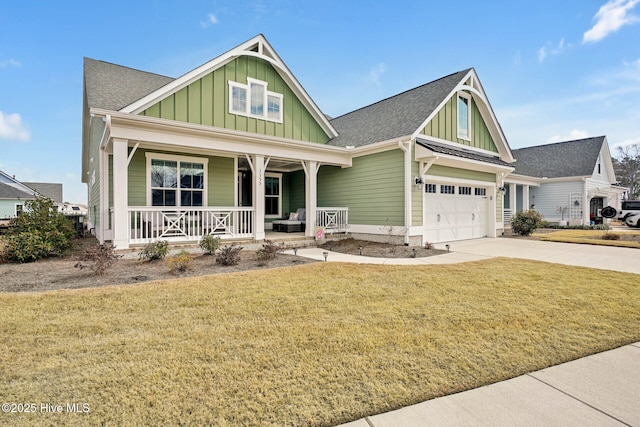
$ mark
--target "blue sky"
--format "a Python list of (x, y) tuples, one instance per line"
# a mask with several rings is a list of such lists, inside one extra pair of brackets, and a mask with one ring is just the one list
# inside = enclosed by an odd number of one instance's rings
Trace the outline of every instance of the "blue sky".
[(606, 134), (611, 145), (640, 143), (640, 0), (488, 1), (435, 2), (431, 1), (356, 2), (327, 0), (320, 2), (272, 0), (207, 1), (195, 0), (82, 2), (25, 0), (0, 3), (0, 169), (22, 181), (63, 182), (65, 201), (86, 203), (86, 188), (80, 177), (83, 57), (89, 57), (173, 77), (177, 77), (262, 32), (325, 114), (336, 116), (460, 70), (474, 66), (512, 148)]

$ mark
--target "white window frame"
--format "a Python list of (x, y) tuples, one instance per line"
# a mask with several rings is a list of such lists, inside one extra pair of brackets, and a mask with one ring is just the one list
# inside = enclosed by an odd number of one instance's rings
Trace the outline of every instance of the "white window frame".
[[(202, 198), (203, 200), (202, 207), (208, 206), (208, 163), (209, 159), (205, 157), (194, 157), (174, 155), (151, 152), (146, 152), (146, 200), (147, 206), (152, 206), (151, 167), (152, 160), (165, 160), (177, 162), (177, 169), (176, 206), (167, 206), (168, 209), (181, 207), (181, 200), (180, 193), (181, 189), (179, 185), (180, 179), (180, 166), (181, 162), (195, 163), (199, 163), (203, 164), (203, 193)], [(187, 209), (194, 206), (185, 206)]]
[[(24, 211), (24, 204), (22, 203), (16, 203), (14, 209), (15, 217), (17, 217), (23, 213)], [(19, 208), (21, 209), (18, 209)]]
[[(282, 173), (266, 172), (265, 175), (265, 218), (278, 218), (276, 219), (282, 218), (282, 196), (283, 198), (282, 189)], [(278, 197), (278, 213), (269, 215), (266, 214), (266, 197), (275, 197), (266, 195), (266, 177), (278, 178), (279, 189), (277, 199)]]
[[(229, 113), (231, 114), (238, 115), (265, 120), (278, 123), (282, 123), (284, 105), (283, 100), (283, 95), (279, 93), (273, 92), (268, 90), (268, 83), (263, 81), (247, 77), (247, 84), (244, 84), (230, 80), (228, 81), (229, 89)], [(258, 85), (263, 88), (262, 105), (262, 114), (255, 114), (251, 113), (252, 95), (251, 85)], [(240, 110), (234, 109), (233, 102), (233, 90), (235, 87), (246, 91), (245, 110)], [(269, 98), (274, 98), (278, 100), (279, 108), (277, 117), (272, 117), (269, 113)]]
[[(471, 109), (472, 107), (471, 96), (464, 92), (459, 92), (456, 99), (457, 121), (457, 138), (469, 141), (471, 141), (471, 134), (472, 124), (471, 119), (472, 113)], [(460, 103), (461, 97), (467, 101), (467, 112), (466, 135), (463, 133), (464, 129), (461, 125)]]

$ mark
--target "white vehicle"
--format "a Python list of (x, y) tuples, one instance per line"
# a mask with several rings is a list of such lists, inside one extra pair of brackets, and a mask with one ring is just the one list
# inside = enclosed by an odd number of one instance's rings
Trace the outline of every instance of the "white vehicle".
[(613, 218), (617, 216), (618, 220), (626, 224), (630, 227), (640, 227), (640, 200), (626, 200), (622, 202), (622, 206), (620, 211), (618, 211), (614, 208), (610, 206), (605, 207), (601, 211), (602, 216), (606, 218)]
[(626, 200), (622, 202), (621, 210), (618, 213), (618, 220), (625, 221), (627, 217), (631, 215), (640, 214), (640, 200)]
[(629, 227), (635, 227), (640, 228), (640, 212), (633, 214), (627, 215), (624, 221)]

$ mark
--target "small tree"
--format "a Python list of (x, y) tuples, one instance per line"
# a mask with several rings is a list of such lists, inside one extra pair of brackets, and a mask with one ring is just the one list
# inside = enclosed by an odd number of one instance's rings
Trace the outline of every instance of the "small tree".
[(568, 211), (568, 206), (558, 206), (556, 209), (556, 213), (562, 214), (561, 215), (561, 221), (564, 221), (564, 216)]
[(543, 224), (544, 220), (543, 216), (539, 212), (535, 210), (531, 209), (531, 210), (517, 212), (515, 216), (511, 220), (512, 231), (523, 236), (528, 236)]
[(7, 232), (7, 240), (2, 257), (8, 261), (19, 262), (25, 262), (34, 261), (52, 255), (60, 256), (65, 250), (70, 249), (75, 232), (70, 221), (62, 214), (58, 212), (54, 202), (48, 198), (38, 196), (34, 199), (25, 201), (24, 210), (21, 215), (12, 220), (12, 225)]

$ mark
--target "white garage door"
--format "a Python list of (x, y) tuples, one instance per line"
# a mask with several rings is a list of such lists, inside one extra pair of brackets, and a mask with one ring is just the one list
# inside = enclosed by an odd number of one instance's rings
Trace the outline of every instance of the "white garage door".
[(425, 188), (425, 241), (432, 243), (478, 238), (486, 236), (488, 227), (487, 220), (487, 203), (486, 188), (462, 185), (436, 184), (426, 183)]

